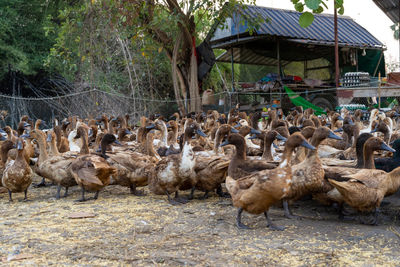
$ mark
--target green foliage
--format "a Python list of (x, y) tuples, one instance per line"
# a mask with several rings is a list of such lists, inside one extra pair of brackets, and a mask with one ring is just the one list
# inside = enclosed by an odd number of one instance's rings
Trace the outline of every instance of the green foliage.
[(54, 34), (46, 34), (44, 27), (48, 21), (48, 16), (56, 12), (60, 1), (52, 1), (34, 0), (30, 1), (18, 0), (2, 0), (0, 3), (0, 80), (8, 70), (18, 71), (28, 75), (35, 74), (39, 71), (44, 69), (43, 64), (44, 60), (47, 56), (48, 52), (54, 41)]
[(397, 24), (393, 24), (390, 28), (392, 29), (393, 33), (393, 37), (397, 40), (399, 40), (399, 32), (400, 28), (399, 23), (395, 23)]
[(312, 13), (308, 12), (305, 12), (301, 14), (299, 18), (299, 22), (300, 26), (305, 28), (312, 24), (312, 23), (314, 19), (314, 17)]
[[(305, 28), (312, 24), (314, 17), (313, 13), (318, 14), (322, 13), (325, 9), (328, 9), (327, 2), (330, 2), (327, 0), (291, 0), (295, 8), (298, 12), (304, 12), (303, 14), (299, 17), (299, 22), (300, 26)], [(343, 15), (344, 13), (344, 0), (332, 0), (335, 1), (334, 5), (337, 10), (338, 14)], [(309, 11), (304, 11), (304, 7), (308, 7)]]

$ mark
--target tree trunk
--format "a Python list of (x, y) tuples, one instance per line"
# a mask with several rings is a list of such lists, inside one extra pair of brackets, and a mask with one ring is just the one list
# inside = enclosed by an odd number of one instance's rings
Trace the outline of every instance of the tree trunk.
[(201, 99), (199, 94), (198, 75), (197, 60), (195, 54), (195, 47), (192, 47), (192, 53), (190, 63), (190, 70), (188, 79), (190, 83), (189, 82), (190, 101), (191, 105), (190, 106), (190, 111), (193, 112), (200, 112), (201, 110)]
[[(185, 109), (184, 104), (182, 98), (180, 94), (180, 90), (178, 81), (177, 77), (180, 72), (177, 66), (177, 60), (179, 48), (181, 44), (182, 37), (183, 36), (179, 35), (176, 40), (175, 43), (172, 56), (171, 62), (172, 72), (172, 76), (174, 92), (176, 101), (178, 105), (179, 110), (182, 115), (185, 114)], [(181, 91), (187, 91), (185, 90), (184, 89), (184, 83), (182, 82), (182, 78), (180, 78), (180, 83), (181, 87), (183, 90)], [(180, 77), (182, 76), (181, 74)]]

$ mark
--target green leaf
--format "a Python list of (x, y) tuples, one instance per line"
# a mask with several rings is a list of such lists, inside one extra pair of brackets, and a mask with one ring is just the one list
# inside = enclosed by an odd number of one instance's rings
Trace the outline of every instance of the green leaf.
[(311, 25), (314, 19), (314, 15), (312, 13), (308, 12), (304, 12), (304, 13), (300, 15), (299, 20), (299, 25), (304, 28), (305, 28)]
[(305, 3), (308, 8), (312, 10), (314, 10), (318, 9), (319, 6), (321, 2), (321, 0), (305, 0)]
[(300, 1), (298, 0), (292, 0), (290, 1), (294, 4), (296, 4)]
[(323, 10), (324, 10), (322, 6), (317, 7), (319, 8), (313, 10), (313, 13), (319, 14), (323, 12)]
[(343, 4), (343, 0), (335, 0), (335, 4), (339, 6), (342, 6)]
[(341, 6), (338, 11), (338, 14), (343, 15), (344, 13), (344, 8), (345, 7)]
[(303, 4), (299, 2), (299, 4), (298, 2), (295, 6), (296, 11), (301, 12), (303, 12), (304, 8), (304, 5)]

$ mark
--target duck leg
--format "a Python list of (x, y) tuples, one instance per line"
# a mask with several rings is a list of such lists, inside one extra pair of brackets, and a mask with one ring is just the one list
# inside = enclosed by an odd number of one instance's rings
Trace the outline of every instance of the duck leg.
[(178, 190), (177, 192), (176, 190), (174, 199), (182, 204), (185, 204), (189, 202), (189, 200), (185, 198), (179, 196)]
[(80, 199), (74, 201), (77, 202), (82, 202), (86, 201), (85, 196), (85, 190), (82, 186), (82, 195)]
[(60, 199), (61, 185), (57, 185), (57, 189), (56, 198), (57, 200)]
[(273, 230), (282, 231), (286, 228), (282, 226), (278, 226), (273, 223), (268, 214), (268, 211), (265, 211), (264, 214), (267, 220), (267, 227), (268, 227)]
[(239, 207), (236, 220), (236, 224), (239, 229), (250, 229), (250, 227), (246, 225), (244, 225), (241, 221), (241, 217), (243, 210), (244, 209), (240, 208)]
[(168, 191), (166, 191), (166, 194), (168, 198), (168, 202), (172, 205), (178, 205), (183, 204), (171, 198), (170, 193), (169, 195)]
[(144, 196), (146, 195), (143, 191), (139, 190), (136, 189), (136, 185), (135, 184), (131, 184), (130, 187), (130, 193), (136, 196)]
[(8, 189), (9, 197), (9, 201), (10, 203), (13, 202), (12, 196), (12, 192), (9, 190)]
[(223, 192), (221, 184), (217, 187), (216, 192), (218, 195), (219, 196), (225, 198), (231, 198), (231, 195), (229, 193), (225, 192)]
[(27, 201), (28, 200), (27, 197), (27, 193), (28, 189), (25, 189), (24, 192), (24, 199), (22, 200)]
[(191, 191), (188, 197), (189, 200), (192, 200), (194, 197), (195, 187), (192, 187)]
[(68, 191), (69, 187), (66, 187), (65, 190), (64, 197), (67, 197), (68, 195)]
[(284, 213), (285, 217), (289, 219), (293, 219), (300, 220), (301, 218), (300, 216), (294, 215), (292, 213), (289, 207), (288, 202), (287, 200), (283, 200), (282, 202), (283, 202)]

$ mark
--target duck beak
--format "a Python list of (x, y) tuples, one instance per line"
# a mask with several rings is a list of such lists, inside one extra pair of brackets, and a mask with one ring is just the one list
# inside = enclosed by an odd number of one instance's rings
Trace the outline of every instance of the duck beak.
[(343, 121), (344, 120), (342, 116), (340, 116), (339, 115), (338, 120)]
[(272, 143), (273, 147), (276, 149), (280, 148), (274, 143)]
[(222, 147), (228, 145), (229, 145), (229, 141), (227, 140), (226, 140), (218, 146)]
[(4, 130), (0, 128), (0, 133), (2, 134), (6, 134), (7, 136), (7, 134)]
[(284, 142), (288, 139), (284, 137), (279, 134), (276, 136), (276, 139), (280, 141), (284, 141)]
[(311, 150), (315, 150), (316, 148), (310, 144), (305, 140), (301, 143), (301, 147), (302, 146), (306, 148)]
[(397, 151), (395, 150), (387, 145), (388, 144), (382, 143), (380, 147), (381, 150), (385, 150), (390, 152), (394, 152), (393, 153)]
[(47, 136), (47, 137), (46, 141), (49, 142), (53, 141), (52, 140), (52, 135), (49, 133)]
[(23, 145), (21, 140), (19, 140), (17, 144), (17, 148), (18, 150), (22, 150), (23, 149)]
[(166, 125), (167, 128), (171, 128), (171, 126), (168, 122)]
[(152, 125), (146, 126), (146, 129), (155, 129), (156, 128), (155, 124), (150, 124)]
[(196, 131), (197, 134), (203, 137), (207, 137), (207, 136), (202, 130), (198, 129)]
[(328, 126), (331, 126), (331, 122), (328, 122), (324, 125)]
[(343, 138), (335, 134), (331, 131), (330, 130), (328, 137), (329, 138), (339, 140), (343, 140)]
[(239, 133), (239, 131), (237, 129), (233, 128), (231, 128), (231, 133)]
[(234, 126), (232, 127), (237, 128), (241, 127), (241, 125), (242, 124), (238, 123)]
[(255, 134), (258, 135), (262, 133), (260, 131), (253, 128), (251, 128), (250, 132), (251, 134)]
[(335, 130), (333, 131), (335, 132), (342, 132), (343, 130), (343, 128), (339, 128)]
[(94, 130), (90, 129), (88, 131), (88, 135), (90, 138), (93, 134), (93, 131)]
[(125, 132), (125, 134), (132, 134), (132, 132), (126, 129)]
[(253, 134), (255, 135), (253, 135), (248, 138), (249, 140), (256, 139), (257, 139), (257, 135)]
[(353, 121), (351, 120), (349, 120), (349, 124), (352, 126), (355, 125)]
[(25, 128), (32, 126), (30, 124), (25, 122), (23, 126)]
[(64, 121), (63, 123), (64, 125), (68, 125), (72, 122), (67, 121)]
[(123, 144), (117, 140), (115, 140), (114, 143), (119, 144), (117, 145), (123, 146)]
[(370, 131), (372, 132), (369, 133), (373, 133), (377, 132), (377, 128), (376, 128)]
[[(8, 139), (4, 136), (2, 135), (1, 135), (0, 136), (0, 141), (4, 141)], [(21, 135), (21, 137), (22, 137), (22, 136)]]

